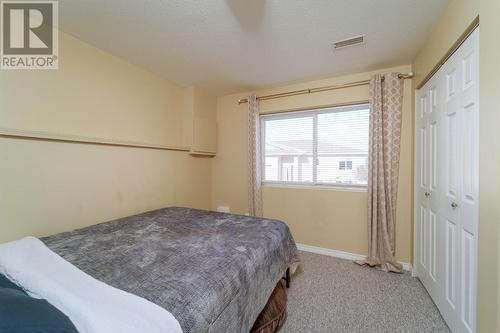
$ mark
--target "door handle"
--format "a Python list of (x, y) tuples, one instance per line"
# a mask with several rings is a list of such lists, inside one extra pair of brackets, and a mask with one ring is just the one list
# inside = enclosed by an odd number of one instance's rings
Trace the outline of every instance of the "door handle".
[(452, 201), (451, 206), (453, 209), (454, 209), (458, 207), (459, 205), (457, 203), (453, 202)]
[(427, 192), (424, 193), (425, 197), (430, 197), (431, 195), (431, 193)]

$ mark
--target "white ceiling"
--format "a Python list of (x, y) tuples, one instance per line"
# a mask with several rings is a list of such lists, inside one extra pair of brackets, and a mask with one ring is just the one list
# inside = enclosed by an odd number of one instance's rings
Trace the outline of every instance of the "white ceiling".
[[(61, 29), (89, 43), (160, 75), (182, 86), (197, 85), (208, 88), (218, 95), (308, 79), (313, 79), (410, 63), (449, 0), (209, 0), (65, 0), (59, 2)], [(331, 42), (366, 33), (366, 45), (332, 52)]]

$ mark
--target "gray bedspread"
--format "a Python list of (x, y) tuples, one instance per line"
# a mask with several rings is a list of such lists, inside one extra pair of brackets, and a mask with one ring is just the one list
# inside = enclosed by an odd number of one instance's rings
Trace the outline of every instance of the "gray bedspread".
[(185, 332), (248, 332), (267, 301), (276, 284), (290, 265), (298, 261), (297, 248), (286, 224), (281, 221), (177, 207), (171, 207), (120, 219), (41, 239), (49, 248), (91, 276), (110, 285), (144, 298), (166, 309), (174, 315)]

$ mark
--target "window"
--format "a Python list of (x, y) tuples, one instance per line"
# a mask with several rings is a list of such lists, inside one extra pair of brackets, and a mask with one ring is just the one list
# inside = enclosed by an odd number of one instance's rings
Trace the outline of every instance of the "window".
[(339, 161), (339, 170), (352, 170), (352, 161)]
[(353, 106), (329, 108), (296, 112), (290, 112), (261, 116), (262, 153), (263, 157), (263, 182), (268, 183), (301, 184), (308, 185), (363, 186), (367, 185), (368, 163), (368, 136), (369, 108), (367, 104)]

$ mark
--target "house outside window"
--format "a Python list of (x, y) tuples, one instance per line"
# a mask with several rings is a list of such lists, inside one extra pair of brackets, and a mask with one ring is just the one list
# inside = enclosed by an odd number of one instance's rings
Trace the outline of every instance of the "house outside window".
[(342, 160), (344, 161), (339, 161), (339, 170), (352, 170), (352, 161), (350, 160)]

